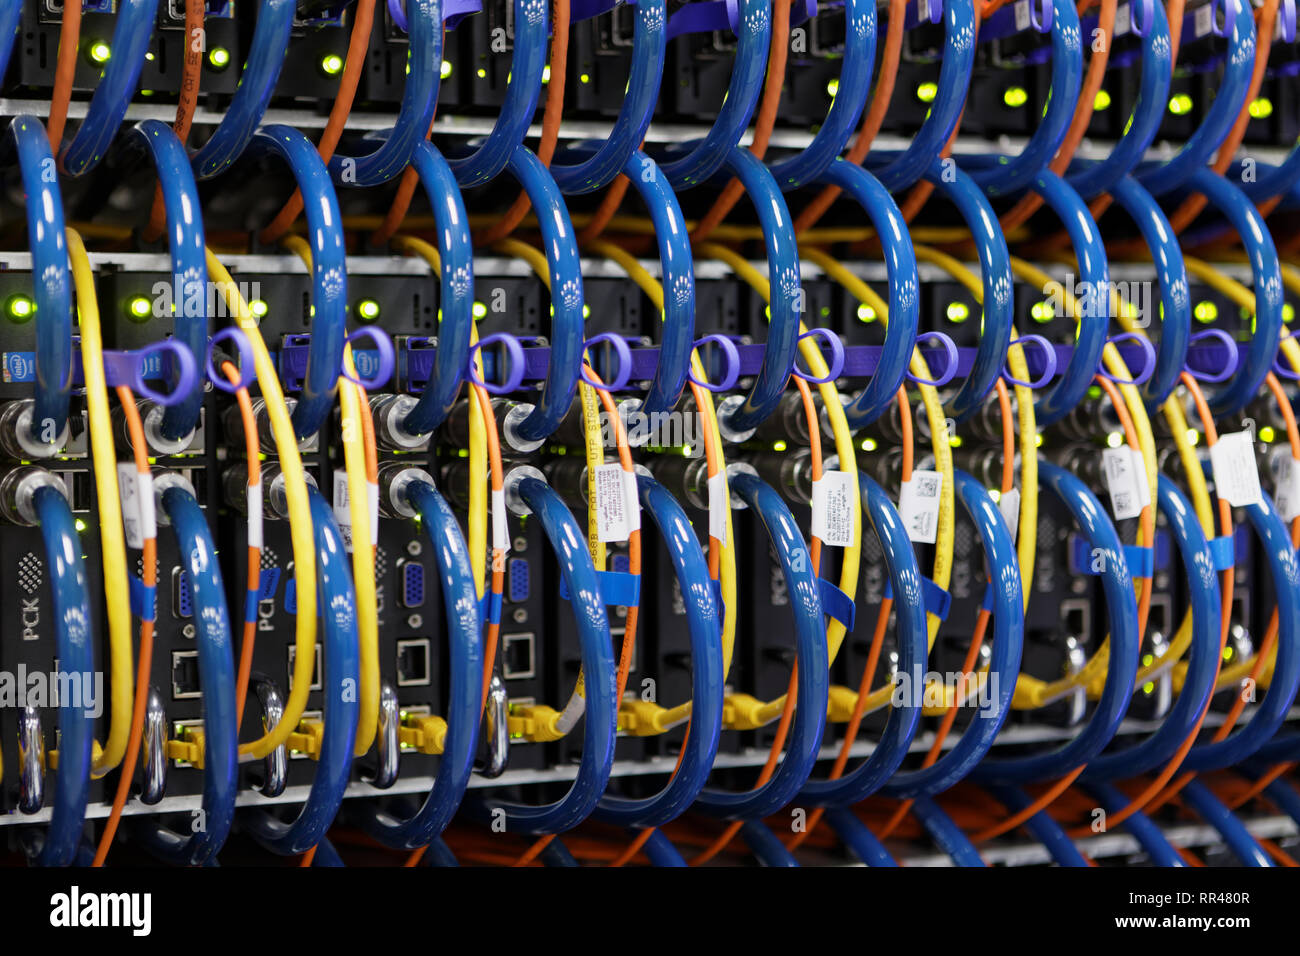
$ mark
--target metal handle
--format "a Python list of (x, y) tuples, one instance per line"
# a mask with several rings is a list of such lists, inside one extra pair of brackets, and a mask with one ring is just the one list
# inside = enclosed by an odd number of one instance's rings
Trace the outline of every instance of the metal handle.
[(400, 722), (398, 701), (396, 691), (388, 681), (384, 680), (381, 685), (376, 743), (377, 762), (373, 774), (361, 778), (379, 790), (391, 787), (398, 777), (400, 756), (400, 747), (398, 734)]
[(25, 814), (33, 814), (41, 810), (43, 804), (45, 756), (41, 720), (37, 707), (30, 705), (24, 707), (20, 718), (18, 731), (19, 745), (19, 810)]
[(143, 769), (140, 800), (144, 805), (153, 805), (161, 801), (165, 793), (167, 770), (166, 744), (168, 736), (167, 718), (163, 698), (157, 687), (151, 686), (148, 693), (143, 740)]
[[(259, 674), (254, 681), (254, 688), (262, 713), (263, 732), (270, 732), (282, 719), (284, 712), (284, 703), (279, 688), (271, 678)], [(287, 748), (282, 744), (264, 758), (264, 777), (258, 788), (264, 796), (275, 797), (282, 794), (287, 784), (288, 763)]]

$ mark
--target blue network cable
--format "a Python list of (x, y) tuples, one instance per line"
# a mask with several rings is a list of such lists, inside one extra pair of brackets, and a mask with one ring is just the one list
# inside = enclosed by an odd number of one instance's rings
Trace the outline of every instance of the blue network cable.
[(10, 57), (19, 31), (22, 6), (20, 0), (6, 0), (0, 7), (0, 77), (4, 76), (7, 70)]
[[(125, 116), (131, 98), (135, 92), (153, 31), (158, 0), (118, 0), (117, 17), (111, 42), (111, 56), (96, 87), (84, 121), (62, 155), (62, 167), (70, 176), (81, 176), (102, 161)], [(56, 154), (61, 144), (53, 144)]]
[(637, 478), (640, 506), (653, 519), (666, 545), (680, 590), (691, 642), (692, 677), (691, 717), (683, 756), (671, 780), (659, 793), (636, 800), (605, 795), (593, 813), (595, 819), (635, 827), (660, 827), (689, 807), (706, 783), (715, 757), (720, 736), (723, 706), (724, 672), (720, 641), (721, 610), (715, 597), (705, 556), (684, 509), (657, 481), (644, 475)]
[(907, 683), (896, 685), (894, 706), (872, 754), (862, 765), (837, 779), (808, 780), (800, 794), (800, 799), (813, 805), (845, 807), (863, 800), (878, 790), (897, 770), (906, 756), (919, 724), (925, 679), (925, 666), (928, 653), (928, 633), (922, 579), (914, 549), (901, 519), (886, 492), (866, 474), (859, 473), (864, 517), (878, 536), (893, 592), (897, 624), (898, 680)]
[[(1014, 157), (998, 156), (996, 165), (973, 173), (973, 178), (991, 196), (1006, 196), (1025, 188), (1037, 173), (1047, 165), (1057, 153), (1075, 112), (1083, 73), (1082, 46), (1078, 13), (1072, 0), (1052, 0), (1051, 39), (1051, 79), (1047, 103), (1028, 142), (1020, 154)], [(1014, 16), (1016, 12), (1005, 6), (994, 17)]]
[(643, 847), (643, 852), (655, 867), (664, 867), (683, 868), (688, 865), (682, 855), (664, 835), (662, 831), (656, 830), (647, 839)]
[[(1136, 839), (1155, 865), (1169, 867), (1185, 867), (1186, 863), (1166, 837), (1160, 827), (1141, 811), (1136, 811), (1126, 818), (1121, 825), (1132, 836)], [(1085, 789), (1100, 801), (1103, 810), (1108, 813), (1119, 813), (1133, 802), (1121, 791), (1109, 784), (1094, 781), (1085, 784)]]
[(296, 9), (296, 0), (260, 0), (250, 47), (238, 84), (225, 114), (209, 139), (193, 158), (193, 166), (198, 179), (207, 179), (229, 168), (239, 158), (261, 122), (271, 98), (287, 55)]
[(355, 689), (359, 686), (359, 650), (355, 595), (347, 552), (330, 505), (314, 486), (307, 486), (317, 554), (317, 570), (324, 635), (322, 693), (324, 706), (322, 739), (309, 795), (293, 823), (285, 823), (267, 811), (256, 811), (245, 820), (251, 835), (260, 845), (283, 856), (303, 853), (321, 841), (338, 812), (349, 778), (360, 707)]
[[(1062, 827), (1044, 810), (1039, 810), (1024, 822), (1023, 827), (1048, 850), (1054, 862), (1061, 866), (1088, 867), (1088, 862)], [(1024, 792), (1016, 788), (1007, 786), (990, 787), (992, 794), (1011, 811), (1017, 813), (1029, 807), (1031, 802)]]
[(799, 864), (793, 855), (766, 825), (758, 821), (748, 821), (741, 826), (740, 834), (763, 867), (798, 867)]
[(770, 814), (789, 803), (806, 781), (817, 758), (826, 719), (825, 701), (829, 691), (828, 658), (824, 632), (823, 609), (807, 546), (791, 513), (779, 494), (755, 475), (740, 473), (731, 478), (730, 488), (753, 510), (779, 560), (794, 618), (798, 676), (796, 712), (783, 760), (767, 783), (747, 791), (731, 792), (709, 788), (702, 791), (696, 807), (711, 815), (737, 819), (756, 819)]
[[(145, 120), (132, 127), (131, 133), (143, 143), (153, 161), (162, 190), (171, 263), (171, 299), (175, 309), (175, 337), (197, 357), (206, 354), (208, 332), (207, 303), (208, 292), (205, 237), (197, 186), (185, 148), (168, 125), (158, 120)], [(164, 438), (174, 441), (184, 439), (197, 427), (203, 398), (202, 379), (196, 377), (194, 387), (185, 399), (164, 409), (161, 430)]]
[(33, 260), (34, 294), (36, 330), (36, 384), (29, 433), (33, 449), (47, 448), (50, 455), (60, 450), (68, 419), (72, 365), (72, 307), (62, 199), (56, 176), (48, 175), (53, 169), (53, 157), (43, 124), (33, 116), (14, 117), (9, 126), (17, 152), (26, 203), (27, 225)]
[(869, 383), (844, 409), (849, 429), (856, 430), (876, 420), (894, 399), (903, 381), (915, 344), (919, 315), (920, 293), (915, 254), (906, 222), (891, 194), (864, 168), (837, 158), (821, 176), (820, 182), (838, 187), (860, 204), (867, 213), (880, 239), (887, 270), (889, 294), (889, 317), (879, 363)]
[(337, 185), (364, 187), (380, 185), (399, 175), (410, 161), (417, 146), (425, 140), (434, 116), (441, 73), (443, 36), (443, 17), (442, 0), (406, 0), (406, 13), (409, 25), (405, 83), (398, 115), (393, 127), (373, 151), (361, 157), (344, 156), (336, 151), (329, 161), (329, 172)]
[(409, 819), (399, 820), (387, 811), (368, 804), (363, 808), (363, 826), (370, 835), (386, 846), (407, 850), (425, 846), (442, 833), (462, 802), (472, 771), (483, 704), (481, 699), (482, 663), (482, 622), (467, 547), (453, 513), (439, 493), (425, 481), (413, 480), (403, 489), (408, 506), (414, 509), (431, 542), (438, 569), (449, 636), (450, 666), (447, 676), (450, 692), (446, 716), (447, 728), (438, 770), (433, 786), (419, 809)]
[(948, 788), (969, 774), (985, 758), (1006, 718), (1020, 667), (1024, 625), (1023, 592), (1015, 547), (1006, 524), (986, 489), (970, 474), (957, 469), (954, 474), (958, 496), (977, 528), (984, 549), (992, 601), (992, 653), (986, 679), (993, 697), (980, 706), (971, 723), (951, 750), (928, 767), (896, 773), (881, 789), (880, 793), (897, 798), (929, 797)]
[(411, 160), (432, 207), (436, 227), (435, 232), (440, 264), (438, 347), (430, 377), (413, 408), (402, 421), (402, 428), (413, 435), (428, 435), (445, 420), (456, 400), (468, 363), (473, 324), (473, 247), (463, 197), (447, 162), (430, 142), (423, 140), (416, 147)]
[(93, 741), (91, 702), (81, 698), (95, 672), (89, 583), (82, 553), (83, 548), (69, 504), (62, 491), (48, 485), (36, 488), (32, 503), (42, 536), (53, 597), (57, 667), (59, 673), (68, 675), (84, 690), (82, 695), (69, 694), (59, 701), (58, 749), (59, 755), (52, 815), (37, 862), (44, 866), (64, 866), (73, 864), (81, 844), (89, 792)]
[(569, 593), (580, 640), (583, 673), (585, 677), (582, 757), (573, 783), (563, 798), (544, 806), (532, 806), (499, 800), (479, 801), (470, 806), (477, 817), (489, 821), (495, 813), (503, 813), (509, 833), (538, 834), (563, 832), (577, 826), (592, 812), (606, 788), (613, 763), (615, 729), (617, 716), (616, 675), (608, 620), (597, 574), (581, 528), (559, 494), (541, 479), (526, 475), (518, 482), (517, 491), (525, 506), (536, 516), (554, 552)]
[(935, 801), (927, 797), (917, 797), (912, 806), (912, 812), (922, 824), (936, 845), (951, 857), (955, 865), (963, 867), (982, 867), (986, 865), (975, 846), (961, 829), (939, 806)]
[(1104, 691), (1086, 726), (1065, 745), (1055, 750), (1024, 756), (984, 760), (970, 775), (973, 781), (988, 784), (1022, 784), (1065, 774), (1096, 756), (1114, 736), (1130, 704), (1139, 660), (1141, 636), (1138, 632), (1136, 599), (1121, 540), (1100, 502), (1081, 480), (1058, 466), (1043, 461), (1039, 467), (1040, 486), (1052, 491), (1063, 501), (1094, 555), (1102, 562), (1101, 577), (1107, 607), (1109, 627), (1109, 651)]
[(825, 820), (859, 861), (870, 867), (897, 867), (897, 863), (874, 834), (851, 810), (841, 807), (830, 807), (825, 812)]
[(523, 140), (535, 112), (545, 66), (547, 37), (550, 21), (548, 0), (514, 0), (514, 37), (511, 66), (505, 96), (492, 130), (469, 156), (451, 160), (450, 165), (459, 183), (466, 188), (483, 184), (493, 179), (505, 169)]
[(1222, 836), (1226, 845), (1234, 854), (1243, 866), (1272, 867), (1273, 863), (1268, 855), (1242, 822), (1199, 780), (1192, 780), (1182, 789), (1181, 794), (1186, 805), (1200, 816)]
[(549, 171), (530, 150), (520, 144), (511, 154), (507, 168), (523, 187), (537, 213), (550, 275), (550, 295), (552, 310), (549, 362), (543, 387), (535, 405), (515, 427), (515, 433), (528, 442), (542, 441), (554, 432), (570, 409), (578, 384), (584, 347), (584, 295), (578, 248), (567, 208)]
[(226, 596), (216, 550), (205, 516), (193, 494), (177, 482), (161, 491), (162, 512), (173, 525), (194, 608), (200, 685), (203, 691), (203, 796), (198, 817), (203, 824), (182, 835), (165, 828), (157, 818), (142, 821), (134, 832), (153, 854), (178, 866), (212, 865), (231, 828), (238, 789), (238, 734), (234, 700), (235, 672)]
[(317, 433), (332, 409), (335, 389), (342, 366), (348, 304), (344, 237), (339, 206), (328, 172), (314, 145), (298, 129), (274, 123), (262, 128), (254, 136), (251, 148), (257, 153), (272, 153), (282, 158), (290, 167), (303, 198), (308, 227), (306, 238), (311, 245), (312, 313), (311, 334), (306, 372), (292, 417), (296, 437), (301, 441)]

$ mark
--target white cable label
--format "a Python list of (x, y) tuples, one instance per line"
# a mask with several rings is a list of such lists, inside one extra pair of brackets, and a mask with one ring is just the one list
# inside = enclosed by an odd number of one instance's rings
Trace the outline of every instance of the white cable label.
[(1124, 520), (1138, 517), (1144, 507), (1150, 503), (1149, 485), (1146, 480), (1145, 463), (1141, 452), (1126, 445), (1115, 448), (1105, 448), (1102, 453), (1102, 464), (1113, 515), (1116, 520)]
[(626, 508), (629, 522), (629, 531), (639, 531), (641, 527), (641, 509), (639, 499), (637, 476), (635, 471), (623, 471), (622, 474), (627, 504)]
[(504, 489), (496, 489), (491, 491), (492, 531), (492, 546), (494, 550), (504, 552), (510, 551), (510, 543), (507, 522)]
[(606, 543), (627, 541), (630, 533), (629, 508), (621, 463), (615, 462), (596, 466), (593, 473), (595, 488), (595, 504), (598, 538), (600, 542)]
[(823, 471), (822, 477), (812, 483), (812, 510), (811, 531), (813, 536), (820, 539), (824, 545), (838, 547), (850, 547), (855, 537), (853, 498), (855, 492), (853, 476), (846, 472), (837, 470)]
[(1132, 19), (1131, 8), (1129, 4), (1122, 4), (1117, 9), (1114, 24), (1114, 35), (1117, 37), (1122, 36), (1128, 33), (1132, 26)]
[(379, 488), (376, 482), (367, 482), (367, 494), (368, 512), (370, 523), (370, 534), (372, 547), (378, 547), (379, 519)]
[(1197, 38), (1202, 37), (1210, 33), (1213, 25), (1214, 11), (1214, 4), (1206, 4), (1196, 9), (1194, 13), (1194, 31)]
[(347, 476), (343, 470), (333, 472), (333, 509), (336, 522), (339, 527), (346, 551), (350, 553), (353, 549), (352, 526), (352, 521), (350, 509), (350, 499)]
[(151, 472), (136, 472), (137, 493), (139, 500), (140, 526), (142, 537), (146, 540), (157, 537), (157, 525), (153, 478)]
[(1209, 448), (1216, 495), (1234, 507), (1254, 505), (1263, 502), (1252, 433), (1248, 431), (1221, 434), (1217, 443)]
[(710, 537), (714, 538), (723, 543), (726, 543), (727, 514), (730, 507), (729, 497), (725, 483), (725, 473), (721, 471), (707, 479), (707, 489)]
[(932, 544), (936, 542), (938, 518), (944, 477), (940, 472), (916, 470), (909, 481), (902, 483), (899, 505), (899, 512), (910, 539), (915, 542)]
[(1300, 515), (1300, 461), (1292, 456), (1285, 448), (1272, 458), (1271, 467), (1275, 484), (1275, 503), (1284, 520), (1289, 521)]
[(260, 480), (256, 483), (248, 485), (246, 494), (247, 506), (247, 541), (248, 547), (261, 550), (263, 546), (263, 510), (262, 487)]
[(133, 463), (120, 461), (117, 466), (119, 491), (126, 544), (133, 549), (140, 549), (143, 545), (143, 539), (138, 501), (139, 497), (139, 490), (136, 477), (138, 473)]
[(1020, 510), (1021, 494), (1015, 487), (1001, 494), (998, 501), (998, 509), (1009, 531), (1012, 541), (1016, 540)]
[(1027, 29), (1030, 25), (1031, 21), (1029, 0), (1018, 0), (1014, 7), (1014, 15), (1015, 29), (1019, 32)]

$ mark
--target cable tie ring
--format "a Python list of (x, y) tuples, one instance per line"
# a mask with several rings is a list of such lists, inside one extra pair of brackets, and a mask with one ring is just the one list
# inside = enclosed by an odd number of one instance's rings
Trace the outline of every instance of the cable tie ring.
[(845, 351), (842, 339), (833, 331), (823, 328), (813, 328), (799, 335), (798, 340), (801, 341), (811, 336), (823, 339), (830, 347), (831, 355), (828, 373), (823, 377), (817, 377), (801, 371), (796, 363), (793, 369), (793, 374), (806, 382), (819, 385), (828, 383), (840, 377), (843, 371), (846, 359)]
[(1221, 372), (1212, 372), (1194, 369), (1190, 363), (1191, 351), (1184, 366), (1185, 371), (1195, 379), (1211, 383), (1220, 383), (1225, 381), (1235, 373), (1239, 359), (1239, 352), (1236, 341), (1223, 329), (1209, 329), (1190, 335), (1189, 346), (1207, 338), (1213, 338), (1221, 342), (1228, 352), (1228, 358)]
[[(481, 338), (470, 347), (466, 377), (473, 383), (493, 395), (504, 395), (517, 391), (523, 383), (525, 372), (525, 357), (520, 338), (509, 333), (502, 332), (488, 335)], [(499, 384), (489, 383), (480, 377), (476, 368), (475, 358), (480, 349), (488, 345), (499, 345), (505, 348), (508, 360), (505, 366), (509, 373), (506, 379)]]
[(712, 333), (697, 339), (693, 344), (693, 348), (697, 349), (706, 344), (718, 345), (726, 357), (727, 365), (721, 381), (711, 384), (696, 378), (693, 370), (688, 371), (688, 378), (694, 385), (716, 393), (728, 391), (734, 387), (740, 376), (741, 366), (739, 351), (735, 344), (728, 336)]
[[(369, 338), (375, 347), (377, 366), (371, 375), (361, 376), (359, 368), (356, 376), (350, 374), (345, 363), (340, 373), (342, 377), (368, 391), (382, 388), (393, 376), (396, 364), (395, 346), (390, 335), (378, 326), (366, 326), (351, 333), (345, 339), (345, 343), (349, 345), (360, 340)], [(353, 366), (357, 366), (358, 350), (353, 346)]]
[[(1130, 27), (1133, 34), (1140, 38), (1146, 38), (1153, 24), (1154, 16), (1153, 0), (1141, 0), (1141, 3), (1130, 4)], [(1139, 18), (1138, 12), (1139, 8), (1143, 15)]]
[[(1272, 370), (1280, 376), (1295, 381), (1300, 381), (1300, 373), (1291, 367), (1289, 362), (1285, 363), (1281, 361), (1281, 351), (1279, 342), (1279, 353), (1274, 359), (1272, 365)], [(1282, 343), (1288, 339), (1295, 339), (1298, 333), (1292, 332), (1282, 338)]]
[(608, 344), (612, 346), (618, 358), (617, 370), (618, 374), (609, 382), (598, 382), (588, 377), (587, 372), (588, 365), (585, 361), (580, 368), (580, 375), (583, 382), (593, 388), (608, 392), (613, 392), (625, 388), (631, 376), (632, 368), (632, 357), (630, 348), (626, 339), (617, 333), (606, 332), (595, 335), (584, 341), (584, 356), (589, 349), (602, 344)]
[(922, 333), (916, 336), (915, 343), (918, 348), (925, 341), (937, 341), (941, 343), (946, 354), (947, 360), (945, 367), (939, 377), (933, 380), (927, 380), (914, 375), (909, 371), (905, 373), (908, 380), (917, 384), (938, 388), (948, 384), (957, 375), (959, 358), (957, 346), (949, 336), (941, 332), (933, 331)]
[[(1231, 30), (1234, 17), (1233, 8), (1226, 0), (1211, 0), (1211, 30), (1214, 35), (1220, 37), (1227, 37)], [(1223, 14), (1223, 26), (1219, 25), (1219, 13), (1221, 9)]]
[[(126, 351), (104, 351), (103, 356), (106, 382), (112, 386), (127, 385), (140, 396), (163, 406), (176, 405), (187, 399), (199, 385), (197, 366), (193, 353), (180, 341), (169, 338), (147, 345), (141, 349)], [(158, 355), (158, 368), (162, 371), (167, 355), (172, 356), (172, 370), (175, 374), (175, 384), (169, 391), (163, 392), (150, 387), (146, 378), (150, 357)]]
[(1010, 343), (1010, 347), (1023, 346), (1029, 344), (1037, 345), (1043, 353), (1044, 371), (1038, 378), (1026, 381), (1015, 378), (1004, 366), (1002, 374), (1003, 379), (1010, 385), (1023, 387), (1035, 390), (1043, 387), (1054, 378), (1057, 372), (1057, 357), (1055, 349), (1047, 338), (1041, 335), (1031, 333), (1020, 336)]
[(1278, 17), (1281, 37), (1284, 43), (1293, 43), (1296, 38), (1296, 0), (1282, 0), (1279, 8)]
[(1038, 9), (1042, 12), (1035, 13), (1036, 4), (1030, 0), (1029, 7), (1029, 14), (1031, 26), (1038, 32), (1045, 34), (1051, 31), (1053, 11), (1053, 0), (1039, 0)]
[(1105, 368), (1104, 363), (1099, 363), (1097, 371), (1099, 375), (1117, 384), (1124, 385), (1140, 386), (1146, 383), (1154, 374), (1156, 363), (1156, 353), (1154, 344), (1144, 335), (1134, 332), (1123, 332), (1107, 338), (1108, 343), (1114, 345), (1126, 341), (1135, 342), (1143, 352), (1145, 359), (1141, 372), (1126, 379), (1109, 373)]
[[(236, 327), (228, 327), (218, 331), (209, 341), (205, 358), (205, 371), (208, 379), (218, 389), (229, 394), (234, 394), (251, 385), (255, 379), (255, 362), (251, 343), (244, 331)], [(222, 374), (214, 365), (214, 356), (219, 345), (226, 341), (233, 342), (239, 358), (238, 366), (240, 375), (238, 383), (232, 384), (226, 375)]]

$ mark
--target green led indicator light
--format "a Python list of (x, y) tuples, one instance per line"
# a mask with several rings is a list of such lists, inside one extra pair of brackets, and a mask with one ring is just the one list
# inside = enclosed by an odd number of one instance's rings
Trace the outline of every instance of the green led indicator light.
[(88, 47), (86, 53), (87, 57), (91, 63), (98, 65), (102, 65), (108, 62), (111, 58), (111, 47), (107, 42), (101, 41), (94, 41)]
[(15, 323), (24, 323), (32, 318), (36, 312), (36, 304), (31, 298), (25, 295), (18, 294), (10, 297), (6, 303), (8, 315)]
[(143, 296), (135, 296), (130, 299), (127, 305), (127, 311), (129, 316), (137, 321), (142, 321), (151, 317), (153, 313), (152, 305), (149, 299)]
[(969, 308), (965, 303), (959, 302), (950, 302), (946, 309), (946, 315), (949, 321), (956, 323), (960, 323), (964, 322), (969, 318), (970, 312)]
[(209, 52), (208, 59), (212, 67), (218, 70), (223, 70), (229, 65), (231, 57), (229, 51), (223, 47), (215, 47)]
[(369, 322), (375, 321), (380, 315), (380, 306), (378, 302), (372, 299), (363, 299), (358, 303), (357, 310), (359, 317), (363, 320)]
[(1023, 87), (1017, 86), (1006, 88), (1003, 95), (1004, 104), (1011, 108), (1018, 108), (1024, 106), (1028, 100), (1028, 93)]
[(1209, 323), (1215, 321), (1218, 317), (1218, 309), (1216, 304), (1211, 301), (1203, 301), (1196, 304), (1193, 311), (1195, 318), (1202, 323)]
[(916, 96), (921, 102), (930, 103), (936, 98), (938, 90), (937, 84), (933, 82), (927, 82), (919, 85), (916, 89)]
[(320, 62), (320, 66), (323, 72), (328, 75), (336, 75), (343, 69), (344, 63), (343, 58), (337, 54), (332, 53), (324, 55)]

